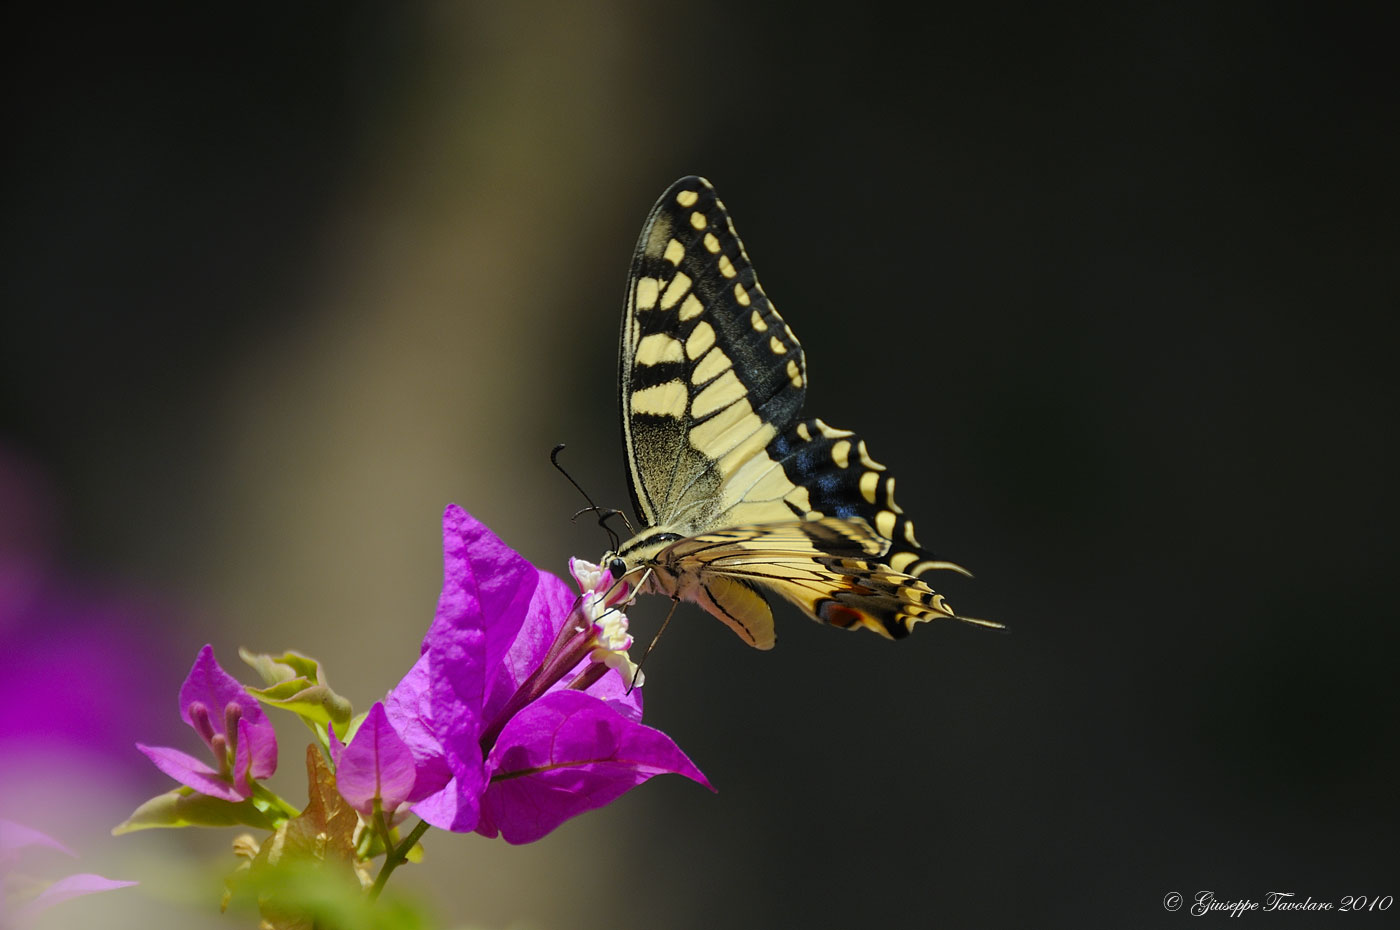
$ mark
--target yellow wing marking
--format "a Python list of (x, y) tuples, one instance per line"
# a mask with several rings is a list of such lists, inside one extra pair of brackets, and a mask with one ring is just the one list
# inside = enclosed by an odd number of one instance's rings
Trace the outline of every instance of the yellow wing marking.
[(678, 380), (674, 380), (633, 392), (629, 402), (632, 413), (669, 417), (679, 419), (684, 417), (688, 400), (688, 392), (685, 385)]
[(664, 333), (652, 333), (642, 338), (639, 343), (635, 355), (636, 364), (640, 366), (649, 366), (669, 362), (684, 362), (683, 346), (678, 340)]
[(681, 272), (677, 272), (670, 282), (666, 290), (661, 296), (659, 305), (662, 310), (669, 310), (688, 293), (692, 283), (692, 278)]

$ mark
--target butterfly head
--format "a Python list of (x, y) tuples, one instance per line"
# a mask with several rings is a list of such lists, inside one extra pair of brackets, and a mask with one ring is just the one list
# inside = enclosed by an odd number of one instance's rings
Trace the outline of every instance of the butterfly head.
[(627, 574), (628, 568), (626, 561), (620, 557), (615, 555), (610, 554), (604, 557), (604, 563), (609, 569), (615, 579), (620, 579)]
[(641, 573), (641, 578), (632, 578), (633, 587), (639, 590), (645, 587), (646, 582), (664, 562), (663, 552), (670, 545), (684, 538), (680, 533), (654, 528), (648, 528), (603, 556), (599, 564), (607, 567), (617, 582)]

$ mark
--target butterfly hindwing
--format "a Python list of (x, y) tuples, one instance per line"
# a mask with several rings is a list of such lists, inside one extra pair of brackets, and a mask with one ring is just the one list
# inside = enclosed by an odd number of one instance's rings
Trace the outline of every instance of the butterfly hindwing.
[(812, 618), (846, 629), (866, 628), (892, 639), (907, 636), (917, 622), (957, 617), (943, 597), (919, 579), (883, 563), (882, 554), (890, 544), (862, 519), (823, 518), (814, 520), (735, 527), (678, 541), (662, 554), (662, 561), (690, 565), (706, 580), (717, 578), (768, 588), (799, 607)]
[(877, 554), (895, 570), (916, 576), (933, 569), (949, 569), (967, 574), (966, 570), (924, 549), (915, 537), (913, 523), (894, 500), (895, 479), (882, 464), (871, 457), (864, 441), (851, 431), (832, 428), (818, 418), (800, 422), (776, 438), (767, 451), (806, 492), (810, 510), (798, 515), (807, 520), (825, 517), (860, 518), (888, 543), (885, 551)]

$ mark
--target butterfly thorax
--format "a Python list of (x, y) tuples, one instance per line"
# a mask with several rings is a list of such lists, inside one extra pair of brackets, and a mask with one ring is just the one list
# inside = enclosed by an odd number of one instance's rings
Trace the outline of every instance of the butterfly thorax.
[(625, 578), (633, 584), (637, 593), (658, 594), (694, 603), (720, 619), (749, 644), (761, 649), (771, 648), (775, 642), (771, 610), (765, 598), (754, 586), (741, 578), (729, 577), (705, 571), (702, 564), (695, 559), (694, 544), (702, 539), (694, 528), (671, 525), (647, 528), (604, 557), (602, 564), (610, 568), (615, 578)]

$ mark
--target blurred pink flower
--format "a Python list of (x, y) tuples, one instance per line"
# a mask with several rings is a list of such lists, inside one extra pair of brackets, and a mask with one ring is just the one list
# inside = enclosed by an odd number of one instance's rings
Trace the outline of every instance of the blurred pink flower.
[(141, 765), (129, 750), (136, 734), (160, 717), (159, 673), (169, 652), (161, 634), (170, 612), (150, 599), (115, 590), (62, 566), (56, 552), (56, 499), (40, 470), (0, 444), (0, 695), (7, 712), (0, 716), (0, 809), (14, 806), (23, 786), (52, 782), (55, 759), (67, 758), (66, 771), (93, 771), (100, 767), (108, 784), (140, 777)]
[[(53, 849), (76, 859), (76, 854), (56, 840), (36, 830), (8, 820), (0, 820), (0, 926), (9, 928), (69, 898), (135, 885), (137, 882), (114, 880), (90, 873), (72, 874), (46, 884), (25, 876), (28, 882), (16, 881), (15, 868), (21, 857), (21, 851), (33, 847)], [(26, 900), (12, 901), (8, 896), (12, 887), (28, 883), (42, 889)]]

